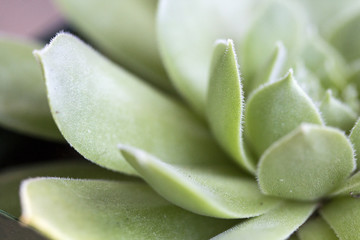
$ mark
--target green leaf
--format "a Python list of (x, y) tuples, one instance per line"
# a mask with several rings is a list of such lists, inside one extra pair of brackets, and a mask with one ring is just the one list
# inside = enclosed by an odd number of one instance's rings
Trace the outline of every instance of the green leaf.
[(226, 0), (216, 0), (210, 2), (206, 0), (178, 1), (166, 0), (159, 1), (157, 25), (160, 51), (167, 71), (176, 88), (199, 114), (205, 115), (205, 110), (207, 95), (212, 51), (214, 42), (218, 39), (231, 38), (237, 44), (241, 43), (252, 20), (255, 11), (264, 0), (244, 0), (240, 1)]
[(162, 161), (147, 153), (129, 146), (120, 145), (119, 148), (126, 159), (155, 190), (166, 199), (179, 206), (193, 212), (208, 216), (223, 218), (243, 218), (255, 216), (262, 214), (266, 212), (280, 203), (279, 199), (265, 196), (259, 190), (255, 180), (242, 173), (233, 165), (221, 160), (217, 163), (193, 164), (175, 164), (171, 165)]
[(12, 240), (16, 239), (35, 240), (46, 240), (45, 238), (36, 232), (31, 229), (24, 226), (23, 225), (0, 210), (0, 235), (2, 240)]
[(359, 195), (360, 193), (360, 172), (358, 172), (352, 176), (344, 183), (335, 190), (331, 195), (334, 196), (351, 196), (355, 197)]
[(315, 200), (324, 196), (343, 182), (349, 176), (355, 167), (354, 153), (351, 144), (344, 134), (335, 128), (306, 124), (302, 124), (299, 128), (273, 144), (262, 156), (259, 163), (258, 179), (261, 191), (267, 194), (291, 199), (304, 200)]
[(328, 90), (319, 108), (321, 112), (321, 114), (326, 124), (326, 125), (336, 127), (341, 129), (345, 131), (349, 131), (353, 126), (357, 119), (357, 115), (349, 106), (332, 96), (332, 94), (331, 90)]
[(33, 42), (21, 40), (0, 35), (0, 124), (5, 127), (19, 132), (51, 140), (63, 140), (52, 118), (47, 101), (45, 85), (41, 74), (41, 70), (37, 64), (32, 54), (33, 49), (38, 48), (41, 44)]
[(241, 65), (246, 79), (252, 79), (261, 67), (265, 65), (267, 60), (272, 54), (274, 46), (278, 41), (282, 41), (288, 51), (287, 68), (291, 67), (293, 60), (297, 58), (303, 44), (307, 21), (303, 12), (302, 6), (293, 1), (271, 0), (273, 1), (266, 1), (262, 8), (258, 5), (255, 14), (254, 20), (246, 34), (246, 38), (240, 56), (242, 56)]
[(268, 61), (262, 69), (262, 70), (257, 72), (255, 78), (251, 81), (248, 83), (248, 87), (245, 91), (247, 95), (255, 90), (260, 86), (267, 83), (272, 83), (280, 79), (280, 75), (282, 74), (283, 68), (285, 64), (286, 56), (286, 51), (285, 47), (282, 42), (277, 42), (275, 50), (271, 56)]
[(5, 211), (16, 217), (20, 217), (20, 210), (19, 189), (21, 181), (27, 178), (43, 176), (60, 177), (67, 177), (84, 178), (130, 180), (134, 181), (138, 179), (122, 175), (118, 173), (106, 170), (86, 161), (82, 162), (78, 160), (68, 160), (56, 162), (37, 164), (33, 164), (29, 166), (23, 166), (7, 169), (0, 171), (0, 209)]
[(211, 239), (214, 240), (225, 240), (240, 239), (263, 240), (263, 239), (270, 240), (276, 240), (285, 239), (291, 235), (298, 227), (302, 225), (315, 209), (315, 204), (311, 203), (291, 202), (285, 202), (278, 207), (263, 215), (243, 222), (227, 231)]
[(322, 120), (318, 111), (312, 101), (298, 85), (293, 77), (292, 71), (290, 71), (282, 80), (263, 87), (254, 92), (248, 99), (245, 114), (245, 133), (254, 149), (259, 156), (273, 143), (293, 130), (298, 127), (301, 123), (305, 122), (318, 124), (322, 124)]
[[(358, 119), (358, 120), (355, 124), (355, 125), (352, 129), (349, 137), (353, 145), (354, 149), (357, 154), (360, 154), (360, 119)], [(359, 168), (360, 164), (360, 159), (358, 156), (357, 161), (357, 165)]]
[(360, 226), (360, 202), (358, 198), (345, 197), (343, 198), (335, 199), (329, 203), (324, 207), (320, 209), (320, 213), (322, 216), (335, 232), (339, 239), (344, 240), (359, 240), (360, 238), (359, 232)]
[(114, 65), (101, 56), (72, 35), (61, 33), (44, 49), (36, 52), (44, 70), (52, 113), (59, 128), (68, 142), (86, 158), (100, 165), (114, 170), (132, 174), (137, 174), (122, 157), (117, 148), (118, 143), (129, 144), (149, 152), (167, 161), (204, 163), (227, 158), (215, 142), (205, 124), (178, 102), (146, 85), (133, 76)]
[(242, 87), (235, 50), (232, 40), (228, 40), (227, 42), (221, 41), (217, 43), (214, 50), (212, 66), (212, 71), (210, 78), (207, 107), (207, 113), (210, 126), (215, 136), (224, 149), (228, 152), (239, 165), (251, 173), (255, 173), (255, 164), (245, 151), (244, 141), (242, 133), (243, 109), (243, 94)]
[(301, 240), (338, 240), (338, 239), (334, 232), (328, 224), (320, 217), (316, 217), (307, 221), (298, 231), (298, 235), (300, 239)]
[(147, 79), (166, 90), (171, 90), (173, 89), (162, 65), (157, 46), (157, 42), (155, 28), (155, 17), (157, 6), (157, 0), (109, 0), (105, 2), (101, 2), (94, 0), (80, 0), (76, 1), (68, 0), (55, 0), (59, 7), (66, 16), (69, 21), (113, 59), (133, 72), (143, 78)]
[(23, 212), (22, 221), (40, 231), (52, 239), (90, 239), (94, 240), (113, 239), (206, 239), (223, 231), (233, 225), (235, 221), (223, 220), (205, 217), (194, 214), (172, 205), (160, 197), (143, 183), (138, 183), (106, 181), (39, 178), (25, 181), (22, 185), (21, 192)]
[(340, 13), (337, 17), (333, 19), (332, 23), (331, 30), (328, 31), (327, 35), (330, 43), (336, 47), (350, 63), (358, 59), (360, 55), (360, 46), (359, 48), (360, 34), (354, 29), (359, 29), (360, 25), (360, 5), (358, 1), (356, 1), (351, 5), (347, 5), (347, 8)]

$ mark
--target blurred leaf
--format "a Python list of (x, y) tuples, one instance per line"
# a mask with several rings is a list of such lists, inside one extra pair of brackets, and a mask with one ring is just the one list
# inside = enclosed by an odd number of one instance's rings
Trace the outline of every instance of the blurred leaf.
[(262, 156), (259, 163), (258, 179), (261, 191), (267, 194), (285, 198), (309, 201), (315, 200), (322, 197), (338, 186), (349, 177), (355, 167), (355, 163), (354, 152), (350, 142), (343, 133), (334, 128), (307, 124), (302, 124), (299, 128), (273, 144), (267, 150)]
[(245, 151), (244, 141), (242, 133), (243, 117), (243, 108), (244, 100), (242, 87), (235, 50), (232, 40), (228, 40), (227, 42), (219, 41), (215, 47), (213, 56), (212, 71), (210, 78), (207, 107), (207, 113), (210, 126), (215, 136), (223, 147), (241, 167), (254, 174), (256, 168), (254, 162)]
[(344, 197), (345, 198), (334, 199), (320, 210), (321, 214), (325, 220), (331, 227), (339, 238), (339, 239), (350, 240), (359, 240), (360, 238), (359, 234), (360, 224), (360, 202), (358, 198)]
[(317, 218), (310, 219), (303, 225), (301, 227), (298, 231), (298, 235), (300, 240), (338, 240), (338, 239), (334, 232), (328, 224), (320, 217), (315, 217)]
[(259, 156), (273, 143), (299, 126), (303, 122), (319, 124), (322, 124), (322, 119), (315, 105), (302, 89), (298, 85), (293, 77), (292, 70), (282, 80), (265, 86), (254, 92), (249, 98), (247, 102), (245, 114), (245, 133), (251, 145)]
[(72, 35), (63, 33), (56, 36), (48, 47), (36, 53), (43, 66), (53, 115), (59, 128), (69, 143), (86, 158), (102, 166), (118, 171), (133, 174), (137, 174), (123, 158), (116, 147), (118, 143), (129, 144), (144, 150), (166, 161), (208, 163), (227, 157), (216, 144), (205, 124), (198, 119), (181, 104), (148, 86), (108, 61)]
[(35, 48), (39, 48), (40, 44), (33, 42), (11, 38), (0, 35), (0, 124), (5, 127), (19, 132), (51, 140), (63, 140), (51, 116), (46, 96), (46, 91), (44, 81), (41, 75), (41, 70), (33, 57), (32, 52)]
[(344, 103), (332, 96), (332, 91), (328, 90), (319, 108), (322, 116), (326, 124), (326, 125), (336, 127), (341, 129), (345, 131), (350, 131), (357, 119), (357, 114), (348, 106)]
[(140, 183), (105, 181), (39, 178), (25, 181), (22, 186), (21, 192), (23, 212), (22, 220), (42, 232), (47, 236), (53, 239), (130, 239), (207, 239), (223, 231), (238, 222), (205, 217), (194, 214), (172, 205), (160, 197), (144, 184)]
[(279, 204), (281, 200), (265, 196), (260, 192), (254, 179), (249, 177), (237, 169), (237, 167), (220, 161), (216, 164), (207, 163), (201, 164), (168, 164), (140, 150), (128, 146), (120, 145), (120, 149), (125, 158), (158, 193), (175, 204), (190, 211), (203, 215), (222, 218), (245, 218), (259, 215), (264, 213)]
[(20, 210), (19, 189), (21, 181), (27, 178), (44, 176), (49, 177), (60, 177), (106, 179), (113, 179), (136, 180), (136, 178), (133, 178), (119, 174), (120, 173), (110, 171), (99, 167), (86, 161), (82, 162), (78, 160), (65, 160), (67, 161), (54, 162), (38, 164), (26, 165), (0, 171), (0, 209), (5, 211), (16, 217), (20, 217)]
[(311, 203), (291, 202), (285, 202), (278, 207), (263, 215), (252, 219), (247, 220), (241, 223), (221, 234), (211, 239), (214, 240), (231, 240), (235, 239), (268, 240), (274, 240), (285, 239), (291, 235), (295, 230), (305, 222), (315, 209), (315, 204)]
[(155, 29), (155, 16), (157, 4), (157, 0), (106, 0), (101, 2), (94, 0), (55, 0), (69, 21), (77, 27), (77, 29), (87, 36), (113, 59), (133, 72), (143, 78), (147, 79), (166, 90), (171, 90), (172, 88), (161, 62), (158, 50)]

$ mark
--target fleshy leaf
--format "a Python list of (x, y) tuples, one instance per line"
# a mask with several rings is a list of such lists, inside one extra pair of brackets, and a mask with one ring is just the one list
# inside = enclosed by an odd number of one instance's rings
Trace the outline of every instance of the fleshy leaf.
[(359, 232), (360, 226), (360, 202), (358, 198), (344, 197), (345, 198), (334, 199), (319, 211), (325, 220), (331, 227), (335, 232), (339, 239), (344, 240), (359, 240), (360, 238)]
[(328, 224), (320, 217), (316, 217), (316, 218), (308, 220), (305, 224), (301, 226), (301, 227), (298, 231), (298, 235), (300, 239), (301, 240), (338, 240), (338, 239), (334, 232)]
[(357, 165), (359, 168), (360, 164), (360, 130), (360, 120), (359, 118), (355, 125), (351, 131), (350, 136), (349, 136), (355, 150), (358, 156), (357, 161)]
[(126, 159), (157, 192), (168, 200), (177, 205), (190, 211), (203, 215), (222, 218), (243, 218), (255, 216), (262, 214), (279, 204), (280, 200), (270, 197), (265, 196), (261, 193), (256, 184), (255, 180), (241, 172), (234, 166), (225, 162), (220, 162), (217, 164), (183, 164), (171, 165), (160, 160), (142, 151), (129, 146), (119, 145), (121, 152)]
[(344, 183), (335, 190), (331, 195), (336, 196), (346, 196), (355, 197), (359, 195), (360, 193), (360, 172), (357, 172), (356, 174), (352, 176)]
[(235, 224), (235, 221), (210, 218), (194, 214), (177, 207), (161, 198), (143, 183), (138, 183), (106, 181), (58, 179), (31, 179), (22, 183), (21, 194), (23, 213), (21, 220), (27, 224), (37, 229), (45, 235), (53, 239), (91, 239), (95, 240), (112, 239), (207, 239)]
[(258, 88), (260, 86), (267, 83), (272, 83), (280, 79), (281, 73), (283, 69), (285, 63), (286, 57), (286, 51), (285, 47), (282, 42), (277, 42), (275, 50), (266, 64), (264, 68), (256, 73), (256, 77), (251, 81), (247, 84), (249, 85), (247, 89), (246, 90), (247, 95)]
[(328, 38), (331, 44), (332, 44), (343, 54), (346, 59), (350, 62), (354, 61), (358, 59), (360, 55), (360, 49), (359, 44), (360, 40), (360, 36), (359, 32), (354, 29), (360, 29), (360, 3), (357, 1), (355, 1), (354, 4), (350, 5), (335, 18), (333, 20), (333, 25), (330, 32), (328, 34)]
[(72, 35), (61, 33), (44, 49), (35, 53), (43, 66), (51, 109), (56, 122), (67, 141), (86, 158), (108, 168), (126, 173), (137, 174), (122, 157), (117, 148), (118, 143), (129, 144), (145, 150), (158, 157), (177, 162), (210, 162), (227, 157), (216, 144), (207, 128), (197, 117), (178, 102), (148, 86), (108, 61)]
[(232, 41), (228, 39), (228, 42), (218, 42), (214, 50), (212, 67), (212, 71), (210, 78), (207, 107), (207, 113), (210, 126), (215, 136), (223, 147), (236, 161), (241, 166), (253, 174), (255, 171), (255, 164), (246, 153), (244, 143), (242, 126), (243, 116), (243, 94), (241, 80), (234, 46)]
[(167, 90), (172, 89), (170, 82), (167, 78), (166, 74), (161, 62), (157, 46), (155, 27), (155, 17), (157, 6), (157, 0), (108, 0), (105, 2), (100, 2), (96, 0), (55, 0), (69, 21), (104, 51), (113, 59), (136, 74)]
[(99, 179), (105, 179), (130, 180), (134, 181), (138, 179), (122, 175), (116, 172), (109, 171), (84, 160), (84, 162), (77, 160), (67, 160), (53, 163), (43, 163), (38, 165), (34, 164), (30, 166), (24, 166), (0, 171), (0, 209), (5, 211), (16, 217), (20, 217), (20, 202), (18, 194), (21, 181), (30, 177), (48, 176), (55, 177), (65, 177)]
[(46, 238), (45, 238), (36, 232), (24, 226), (16, 220), (4, 213), (0, 210), (0, 236), (2, 240), (12, 240), (16, 239), (35, 240), (46, 240)]
[(307, 124), (303, 124), (294, 131), (273, 144), (262, 156), (259, 163), (258, 179), (261, 190), (267, 194), (291, 199), (304, 200), (315, 200), (322, 197), (341, 184), (349, 176), (355, 167), (354, 152), (350, 142), (343, 133), (334, 128)]
[(278, 207), (263, 215), (243, 222), (227, 231), (211, 239), (214, 240), (231, 240), (235, 239), (268, 240), (276, 240), (285, 239), (291, 235), (298, 227), (302, 225), (315, 209), (315, 204), (311, 203), (289, 202), (285, 202)]
[(320, 114), (311, 100), (306, 94), (298, 85), (293, 77), (292, 71), (290, 71), (282, 80), (263, 87), (254, 92), (252, 96), (250, 96), (247, 102), (245, 114), (245, 133), (249, 140), (253, 148), (259, 156), (273, 143), (299, 126), (303, 122), (318, 124), (322, 124), (322, 120)]
[[(181, 1), (161, 0), (159, 4), (158, 19), (158, 35), (160, 50), (166, 68), (175, 86), (188, 102), (200, 113), (204, 114), (207, 96), (212, 51), (214, 42), (218, 39), (230, 38), (234, 40), (240, 57), (244, 55), (242, 51), (244, 39), (252, 25), (255, 16), (260, 17), (256, 13), (272, 12), (282, 21), (278, 24), (272, 24), (270, 28), (266, 26), (261, 26), (251, 35), (255, 42), (251, 44), (252, 50), (256, 51), (256, 59), (261, 55), (260, 62), (251, 60), (251, 67), (262, 67), (270, 56), (276, 41), (284, 39), (289, 50), (296, 52), (296, 46), (299, 41), (301, 32), (297, 25), (291, 24), (302, 22), (293, 19), (298, 17), (298, 9), (292, 7), (292, 3), (280, 1), (248, 0), (237, 1), (229, 0), (216, 0), (211, 2), (204, 0)], [(288, 21), (282, 16), (290, 16), (292, 21)], [(263, 20), (267, 21), (270, 14), (263, 16)], [(246, 64), (241, 58), (240, 65)], [(284, 37), (278, 33), (287, 33)], [(252, 39), (247, 39), (249, 44)], [(265, 49), (269, 52), (261, 52)], [(268, 2), (272, 4), (263, 4)], [(287, 28), (289, 26), (295, 28)]]
[(0, 124), (5, 127), (11, 129), (24, 133), (43, 138), (55, 140), (61, 140), (63, 139), (52, 118), (46, 97), (46, 90), (41, 71), (32, 54), (33, 49), (40, 47), (40, 44), (38, 43), (0, 36)]
[(254, 21), (246, 34), (246, 39), (244, 43), (241, 56), (243, 56), (241, 60), (241, 64), (245, 77), (252, 79), (259, 69), (266, 64), (266, 60), (271, 56), (274, 46), (278, 41), (282, 41), (288, 51), (287, 68), (292, 66), (290, 65), (297, 56), (303, 44), (303, 41), (306, 30), (306, 19), (302, 7), (294, 1), (271, 0), (273, 1), (266, 1), (263, 8), (257, 7)]
[(349, 131), (353, 126), (357, 119), (357, 115), (356, 114), (350, 107), (333, 97), (332, 94), (331, 90), (328, 90), (319, 108), (326, 125), (336, 127), (341, 129), (345, 131)]

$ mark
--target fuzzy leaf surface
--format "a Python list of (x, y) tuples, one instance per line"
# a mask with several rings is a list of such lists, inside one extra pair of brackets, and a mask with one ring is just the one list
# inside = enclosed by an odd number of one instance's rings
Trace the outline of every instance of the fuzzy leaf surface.
[(120, 150), (126, 159), (150, 185), (154, 189), (165, 198), (175, 204), (190, 211), (203, 215), (222, 218), (245, 218), (259, 215), (265, 213), (279, 204), (281, 200), (263, 195), (260, 191), (254, 179), (246, 175), (238, 170), (237, 166), (226, 162), (215, 164), (168, 164), (143, 151), (128, 146), (120, 145)]
[(22, 221), (38, 230), (51, 239), (73, 239), (77, 240), (88, 239), (94, 240), (113, 239), (207, 239), (221, 232), (235, 224), (235, 220), (224, 220), (200, 216), (176, 207), (159, 196), (151, 189), (143, 183), (118, 182), (114, 181), (84, 180), (39, 178), (27, 180), (23, 184), (21, 190), (23, 212)]
[(350, 142), (344, 134), (344, 133), (334, 128), (314, 125), (304, 124), (297, 129), (273, 144), (262, 156), (259, 163), (258, 179), (261, 190), (265, 193), (274, 196), (300, 200), (315, 200), (322, 197), (338, 186), (348, 178), (356, 166), (355, 162), (354, 153)]
[(69, 143), (86, 158), (102, 166), (118, 171), (133, 174), (137, 174), (120, 155), (117, 149), (117, 144), (121, 143), (135, 146), (166, 160), (180, 163), (193, 162), (202, 163), (222, 160), (226, 157), (211, 136), (209, 131), (200, 120), (180, 103), (154, 89), (105, 59), (77, 38), (69, 34), (61, 33), (44, 49), (36, 53), (43, 67), (52, 113), (61, 132)]
[(215, 136), (223, 147), (236, 161), (241, 167), (252, 173), (255, 173), (255, 165), (252, 159), (246, 154), (245, 149), (243, 135), (243, 109), (244, 99), (240, 74), (236, 55), (233, 43), (230, 39), (226, 42), (222, 41), (216, 44), (213, 55), (212, 70), (210, 78), (207, 106), (207, 113), (210, 126)]
[(167, 90), (171, 90), (172, 88), (161, 62), (157, 46), (155, 27), (155, 17), (157, 4), (158, 0), (106, 0), (101, 2), (94, 0), (79, 0), (75, 1), (69, 0), (55, 0), (59, 7), (66, 16), (69, 21), (80, 31), (90, 39), (108, 55), (123, 66), (141, 77), (150, 81), (160, 87)]
[(211, 239), (214, 240), (227, 240), (240, 239), (263, 240), (279, 240), (288, 238), (295, 230), (305, 222), (315, 209), (315, 204), (310, 203), (290, 202), (284, 202), (280, 206), (265, 214), (245, 221), (241, 223), (221, 234)]
[(322, 124), (322, 119), (317, 109), (312, 101), (300, 87), (294, 78), (291, 71), (281, 80), (259, 89), (250, 96), (247, 102), (245, 113), (245, 133), (249, 140), (253, 149), (254, 149), (259, 156), (273, 143), (296, 128), (302, 123), (307, 122), (307, 123)]
[(320, 217), (315, 217), (317, 218), (310, 219), (303, 225), (301, 227), (298, 231), (298, 235), (300, 239), (301, 240), (338, 240), (338, 239), (335, 233), (327, 223)]

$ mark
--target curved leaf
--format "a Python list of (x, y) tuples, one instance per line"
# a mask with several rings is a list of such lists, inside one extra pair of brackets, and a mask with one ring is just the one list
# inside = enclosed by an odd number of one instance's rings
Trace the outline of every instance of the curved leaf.
[(0, 124), (7, 128), (38, 137), (54, 140), (61, 140), (63, 139), (52, 119), (46, 97), (46, 91), (44, 82), (41, 74), (41, 70), (32, 55), (32, 51), (41, 45), (38, 43), (0, 36)]
[(262, 156), (259, 163), (258, 178), (260, 189), (267, 194), (291, 199), (304, 200), (315, 200), (322, 197), (338, 186), (349, 177), (356, 165), (353, 150), (350, 142), (343, 133), (336, 129), (322, 126), (303, 124), (294, 131), (273, 144)]
[(322, 216), (335, 232), (339, 239), (344, 240), (359, 240), (360, 238), (359, 234), (360, 224), (360, 202), (358, 198), (345, 197), (343, 198), (335, 199), (331, 201), (331, 202), (321, 209), (320, 208), (320, 213)]
[(334, 196), (346, 196), (355, 197), (359, 195), (360, 193), (360, 172), (358, 172), (352, 176), (344, 183), (335, 190), (331, 195)]
[(107, 168), (131, 174), (136, 174), (119, 153), (116, 147), (118, 143), (129, 144), (148, 151), (156, 156), (170, 161), (181, 162), (209, 162), (226, 158), (211, 136), (204, 124), (178, 102), (151, 88), (105, 59), (72, 35), (61, 33), (44, 49), (35, 53), (41, 61), (44, 71), (52, 113), (59, 128), (68, 142), (78, 151), (87, 158)]
[(10, 169), (7, 169), (0, 171), (0, 209), (5, 211), (16, 217), (20, 217), (20, 209), (19, 190), (21, 181), (30, 177), (48, 176), (55, 177), (68, 177), (83, 178), (100, 179), (137, 180), (137, 179), (122, 175), (116, 172), (112, 172), (85, 161), (83, 162), (77, 160), (65, 161), (37, 164), (33, 164), (29, 166), (22, 166)]
[(310, 203), (290, 202), (285, 202), (278, 207), (263, 215), (243, 222), (223, 233), (211, 239), (214, 240), (225, 240), (240, 239), (263, 240), (263, 239), (270, 240), (276, 240), (285, 239), (291, 235), (298, 227), (302, 225), (315, 209), (315, 204)]
[(212, 68), (212, 72), (210, 76), (209, 90), (208, 94), (207, 109), (208, 120), (211, 128), (215, 136), (224, 149), (234, 158), (239, 165), (251, 173), (255, 173), (255, 164), (245, 151), (244, 141), (242, 133), (243, 109), (244, 100), (239, 70), (234, 46), (232, 40), (228, 40), (228, 42), (218, 42), (214, 50)]
[(222, 218), (243, 218), (255, 216), (262, 214), (279, 204), (280, 200), (270, 197), (265, 196), (260, 192), (254, 179), (250, 178), (241, 172), (234, 166), (225, 162), (220, 162), (216, 164), (176, 164), (170, 165), (144, 152), (129, 146), (120, 145), (119, 148), (126, 159), (157, 192), (164, 197), (175, 204), (190, 211), (203, 215)]
[(259, 156), (273, 143), (299, 126), (303, 122), (319, 124), (322, 124), (322, 120), (318, 111), (312, 101), (298, 85), (293, 77), (292, 70), (283, 79), (277, 82), (273, 83), (255, 91), (253, 95), (248, 98), (245, 113), (245, 132), (252, 146), (258, 155)]
[(173, 89), (163, 68), (158, 51), (155, 29), (155, 16), (157, 5), (157, 0), (108, 0), (100, 2), (95, 0), (79, 0), (75, 1), (69, 0), (55, 0), (69, 21), (73, 24), (84, 34), (109, 55), (113, 59), (140, 76), (167, 90)]
[(206, 239), (220, 232), (233, 225), (234, 221), (215, 219), (197, 215), (174, 206), (160, 197), (143, 183), (132, 183), (109, 181), (80, 180), (39, 178), (25, 181), (22, 185), (21, 192), (23, 212), (22, 221), (40, 231), (50, 238), (59, 239), (91, 239), (95, 240), (112, 239)]
[(316, 217), (307, 221), (298, 231), (298, 235), (300, 240), (338, 240), (338, 239), (334, 232), (328, 224), (320, 217)]
[[(351, 131), (350, 136), (349, 136), (354, 148), (355, 152), (358, 154), (360, 154), (360, 119), (358, 119), (358, 120), (355, 124)], [(357, 165), (359, 168), (360, 164), (360, 159), (358, 155), (357, 161)]]
[(332, 95), (332, 91), (328, 90), (319, 108), (321, 112), (321, 114), (326, 124), (326, 125), (336, 127), (341, 129), (345, 131), (349, 131), (353, 126), (357, 119), (357, 115), (350, 107), (338, 100), (334, 97)]

